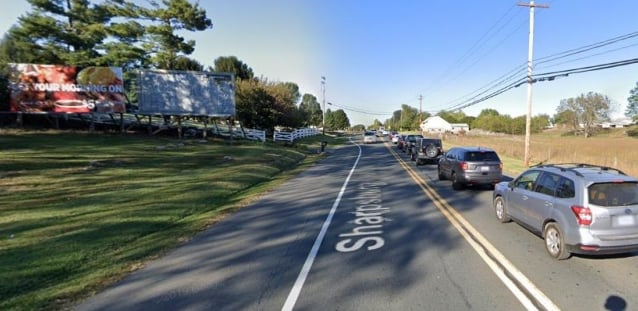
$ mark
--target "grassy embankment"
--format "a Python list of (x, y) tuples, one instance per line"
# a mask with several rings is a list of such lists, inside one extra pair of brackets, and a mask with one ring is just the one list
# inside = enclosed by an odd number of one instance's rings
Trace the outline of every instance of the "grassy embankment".
[(48, 132), (30, 133), (0, 130), (0, 252), (0, 310), (61, 310), (125, 275), (187, 240), (228, 213), (251, 202), (259, 194), (276, 186), (322, 157), (318, 152), (320, 140), (329, 140), (329, 148), (341, 140), (319, 136), (307, 138), (290, 147), (272, 143), (211, 141), (204, 143), (146, 136)]
[[(589, 138), (581, 136), (572, 136), (561, 130), (549, 130), (540, 134), (534, 134), (530, 136), (530, 165), (534, 165), (540, 162), (547, 163), (586, 163), (613, 167), (622, 170), (627, 174), (638, 177), (638, 139), (625, 136), (626, 129), (609, 129)], [(463, 136), (447, 135), (444, 139), (444, 144), (446, 148), (456, 145), (469, 145), (490, 147), (496, 150), (502, 158), (505, 171), (511, 174), (517, 174), (526, 168), (523, 165), (525, 146), (524, 136), (501, 135), (487, 136)]]

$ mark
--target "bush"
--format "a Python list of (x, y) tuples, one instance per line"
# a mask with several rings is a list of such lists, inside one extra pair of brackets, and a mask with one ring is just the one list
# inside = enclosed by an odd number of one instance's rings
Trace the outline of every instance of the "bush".
[(626, 131), (627, 136), (635, 138), (638, 138), (638, 127), (634, 127)]

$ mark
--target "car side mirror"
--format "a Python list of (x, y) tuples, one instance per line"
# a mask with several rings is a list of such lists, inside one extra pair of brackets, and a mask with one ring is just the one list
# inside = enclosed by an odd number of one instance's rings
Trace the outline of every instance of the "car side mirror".
[(510, 181), (508, 184), (508, 188), (513, 189), (515, 185), (514, 181)]

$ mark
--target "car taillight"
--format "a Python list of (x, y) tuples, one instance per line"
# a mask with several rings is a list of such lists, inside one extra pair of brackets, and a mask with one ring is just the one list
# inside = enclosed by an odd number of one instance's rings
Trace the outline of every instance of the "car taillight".
[(462, 169), (464, 170), (468, 170), (469, 166), (468, 163), (464, 162), (461, 162), (460, 164)]
[(589, 226), (592, 222), (592, 214), (590, 209), (586, 207), (578, 206), (571, 206), (572, 211), (575, 215), (577, 219), (577, 223), (580, 225)]
[(503, 162), (499, 163), (499, 169), (501, 169), (502, 171), (503, 167), (503, 163), (501, 163)]

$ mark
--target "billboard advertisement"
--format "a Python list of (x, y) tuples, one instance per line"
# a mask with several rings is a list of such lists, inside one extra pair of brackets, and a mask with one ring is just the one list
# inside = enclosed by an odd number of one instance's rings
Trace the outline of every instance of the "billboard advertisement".
[(126, 99), (123, 86), (122, 71), (120, 67), (82, 67), (59, 65), (25, 64), (13, 64), (9, 65), (10, 107), (11, 112), (46, 113), (89, 113), (93, 112), (110, 113), (125, 112)]
[(235, 90), (234, 77), (233, 73), (163, 70), (142, 70), (139, 75), (138, 113), (145, 114), (180, 115), (222, 117), (235, 116)]

